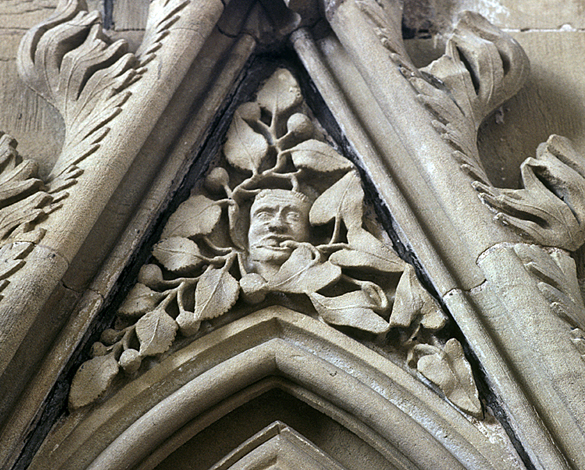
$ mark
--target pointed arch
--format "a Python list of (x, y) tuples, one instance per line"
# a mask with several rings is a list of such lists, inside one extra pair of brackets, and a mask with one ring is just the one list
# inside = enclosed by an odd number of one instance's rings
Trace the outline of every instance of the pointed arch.
[[(30, 468), (76, 469), (153, 468), (140, 465), (167, 441), (191, 424), (191, 436), (263, 390), (280, 387), (294, 392), (304, 401), (317, 408), (380, 450), (398, 468), (414, 468), (455, 469), (459, 468), (492, 469), (509, 468), (500, 448), (492, 444), (466, 418), (419, 381), (386, 358), (317, 320), (283, 307), (269, 307), (230, 323), (182, 348), (89, 411), (80, 410), (53, 431)], [(179, 445), (177, 441), (158, 456), (168, 454)]]

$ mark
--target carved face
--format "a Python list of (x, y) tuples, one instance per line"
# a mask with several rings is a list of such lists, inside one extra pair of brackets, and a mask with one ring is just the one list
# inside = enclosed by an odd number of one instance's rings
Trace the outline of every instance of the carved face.
[(283, 242), (289, 241), (304, 242), (309, 241), (310, 227), (308, 216), (310, 208), (310, 203), (297, 193), (287, 190), (265, 190), (259, 193), (256, 197), (250, 211), (250, 224), (248, 236), (250, 260), (268, 263), (275, 265), (280, 265), (289, 258), (293, 248), (288, 246), (283, 246)]

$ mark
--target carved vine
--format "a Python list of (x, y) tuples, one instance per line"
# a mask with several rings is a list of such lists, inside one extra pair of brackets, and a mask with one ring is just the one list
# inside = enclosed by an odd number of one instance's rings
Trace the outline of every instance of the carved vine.
[[(157, 244), (152, 249), (153, 261), (141, 268), (137, 282), (119, 308), (115, 327), (104, 331), (92, 350), (93, 359), (83, 364), (73, 380), (69, 403), (74, 409), (91, 403), (103, 395), (121, 370), (131, 376), (137, 372), (145, 358), (157, 356), (169, 350), (178, 338), (204, 334), (214, 319), (228, 314), (238, 302), (263, 305), (282, 302), (286, 298), (305, 297), (313, 307), (306, 313), (345, 331), (363, 331), (383, 342), (390, 329), (402, 329), (410, 333), (402, 348), (408, 351), (408, 363), (440, 387), (451, 401), (467, 412), (479, 416), (481, 409), (471, 370), (456, 339), (443, 344), (432, 335), (445, 326), (446, 317), (433, 297), (422, 287), (412, 267), (400, 259), (387, 242), (382, 241), (365, 214), (364, 195), (360, 178), (354, 165), (323, 140), (322, 134), (309, 117), (299, 86), (288, 70), (280, 69), (259, 89), (255, 100), (237, 107), (223, 147), (226, 165), (214, 168), (205, 179), (205, 190), (196, 190), (170, 217)], [(202, 322), (208, 322), (208, 326), (200, 332)]]

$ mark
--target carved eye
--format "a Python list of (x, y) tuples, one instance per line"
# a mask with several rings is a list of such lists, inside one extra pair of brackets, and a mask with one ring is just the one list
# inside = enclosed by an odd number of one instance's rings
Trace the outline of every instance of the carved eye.
[(267, 210), (258, 210), (254, 215), (255, 218), (263, 222), (268, 221), (272, 218), (273, 215), (271, 211)]
[(287, 222), (298, 222), (301, 218), (301, 214), (297, 212), (293, 211), (291, 211), (287, 213), (286, 218)]

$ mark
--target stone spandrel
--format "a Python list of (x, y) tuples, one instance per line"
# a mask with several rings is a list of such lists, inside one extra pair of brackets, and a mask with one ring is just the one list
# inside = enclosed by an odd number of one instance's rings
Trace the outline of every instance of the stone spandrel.
[[(255, 100), (238, 106), (223, 146), (223, 163), (211, 170), (200, 187), (171, 215), (158, 242), (153, 246), (151, 263), (142, 266), (137, 281), (118, 310), (115, 328), (104, 331), (92, 350), (94, 358), (82, 365), (73, 382), (69, 403), (73, 409), (90, 404), (104, 394), (121, 369), (130, 377), (139, 372), (143, 361), (177, 348), (180, 338), (197, 338), (247, 312), (278, 304), (290, 306), (328, 324), (379, 345), (401, 351), (403, 361), (435, 383), (455, 405), (475, 416), (483, 415), (471, 370), (456, 339), (440, 341), (432, 334), (443, 328), (448, 320), (436, 301), (421, 285), (412, 267), (398, 256), (373, 220), (368, 218), (360, 176), (353, 164), (325, 141), (323, 132), (314, 123), (295, 79), (288, 69), (278, 69), (259, 90)], [(390, 329), (401, 340), (387, 340)]]

